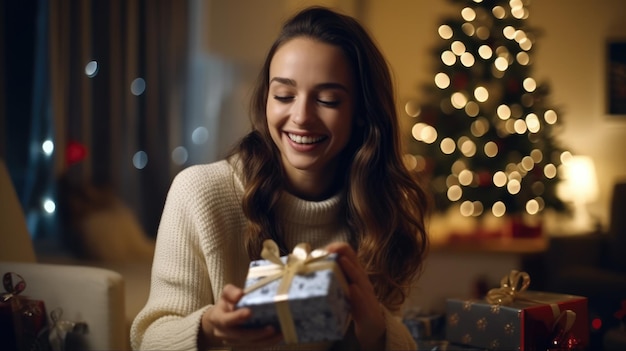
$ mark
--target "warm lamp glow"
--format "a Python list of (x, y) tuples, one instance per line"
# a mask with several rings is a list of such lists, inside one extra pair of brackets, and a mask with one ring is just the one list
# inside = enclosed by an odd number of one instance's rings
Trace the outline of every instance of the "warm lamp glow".
[(573, 216), (572, 231), (584, 232), (593, 230), (593, 222), (586, 205), (597, 200), (599, 190), (595, 167), (592, 159), (587, 156), (572, 156), (566, 159), (559, 170), (559, 172), (563, 180), (557, 188), (557, 194), (563, 201), (572, 203), (574, 211)]
[(573, 156), (563, 164), (560, 174), (563, 180), (557, 191), (559, 196), (563, 201), (586, 204), (597, 200), (598, 194), (598, 183), (593, 160), (587, 156)]

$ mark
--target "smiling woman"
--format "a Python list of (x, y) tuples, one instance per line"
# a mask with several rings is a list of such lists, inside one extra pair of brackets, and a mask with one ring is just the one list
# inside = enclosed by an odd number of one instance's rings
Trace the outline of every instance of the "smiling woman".
[(244, 295), (242, 288), (250, 260), (259, 260), (264, 241), (271, 238), (282, 256), (302, 243), (337, 254), (339, 267), (346, 279), (352, 322), (341, 340), (322, 340), (301, 347), (308, 349), (412, 350), (416, 348), (415, 342), (396, 314), (409, 293), (409, 287), (419, 273), (427, 246), (424, 218), (428, 210), (427, 196), (415, 175), (402, 162), (397, 118), (389, 69), (383, 56), (366, 31), (355, 19), (323, 7), (311, 7), (297, 13), (285, 22), (278, 37), (270, 49), (257, 80), (251, 102), (251, 131), (242, 138), (227, 158), (217, 162), (189, 167), (178, 174), (172, 183), (161, 220), (154, 259), (150, 299), (134, 321), (131, 335), (134, 349), (192, 349), (226, 345), (234, 349), (245, 348), (281, 350), (295, 347), (281, 343), (281, 331), (270, 325), (251, 329), (242, 326), (252, 317), (250, 308), (234, 308)]
[(309, 200), (323, 199), (336, 192), (338, 183), (334, 181), (339, 154), (348, 143), (352, 129), (354, 80), (347, 59), (338, 47), (307, 38), (296, 38), (286, 43), (277, 50), (270, 66), (270, 78), (269, 95), (266, 109), (268, 126), (272, 139), (279, 150), (285, 175), (286, 189), (293, 194)]

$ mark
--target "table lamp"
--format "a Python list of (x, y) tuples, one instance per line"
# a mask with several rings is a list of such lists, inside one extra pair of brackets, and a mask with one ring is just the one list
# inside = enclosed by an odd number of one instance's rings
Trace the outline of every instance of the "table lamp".
[(595, 229), (595, 222), (587, 209), (587, 205), (597, 200), (599, 191), (597, 178), (594, 163), (590, 156), (575, 155), (564, 161), (559, 171), (562, 180), (557, 189), (557, 194), (562, 201), (572, 204), (573, 208), (571, 226), (570, 230), (575, 233), (580, 233), (589, 232)]

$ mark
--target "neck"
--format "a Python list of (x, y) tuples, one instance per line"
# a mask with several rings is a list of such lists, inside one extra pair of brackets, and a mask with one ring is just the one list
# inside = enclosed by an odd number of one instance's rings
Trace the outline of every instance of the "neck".
[(341, 183), (337, 178), (335, 169), (331, 170), (328, 169), (323, 172), (297, 171), (290, 174), (285, 174), (286, 178), (286, 190), (293, 195), (305, 200), (312, 201), (319, 201), (329, 198), (337, 192)]

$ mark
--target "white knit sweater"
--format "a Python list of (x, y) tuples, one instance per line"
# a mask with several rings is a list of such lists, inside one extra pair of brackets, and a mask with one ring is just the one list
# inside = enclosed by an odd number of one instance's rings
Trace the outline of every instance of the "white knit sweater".
[[(242, 287), (245, 280), (250, 262), (243, 242), (243, 233), (246, 222), (241, 206), (243, 187), (239, 172), (226, 159), (212, 164), (191, 166), (176, 176), (169, 191), (160, 222), (152, 271), (149, 299), (134, 321), (131, 330), (131, 345), (134, 350), (197, 350), (197, 342), (200, 326), (201, 314), (218, 299), (225, 284), (230, 283)], [(347, 241), (346, 221), (341, 217), (340, 199), (338, 195), (319, 202), (306, 201), (285, 193), (279, 205), (278, 216), (284, 225), (285, 243), (290, 251), (297, 243), (308, 242), (313, 248), (322, 247), (333, 241)], [(414, 341), (399, 319), (385, 311), (387, 326), (387, 350), (410, 350), (416, 348)], [(314, 350), (329, 349), (332, 345), (325, 343), (312, 345), (279, 345), (273, 349), (279, 350), (309, 349)], [(354, 339), (354, 335), (346, 335), (347, 339)], [(355, 344), (347, 340), (344, 345)]]

